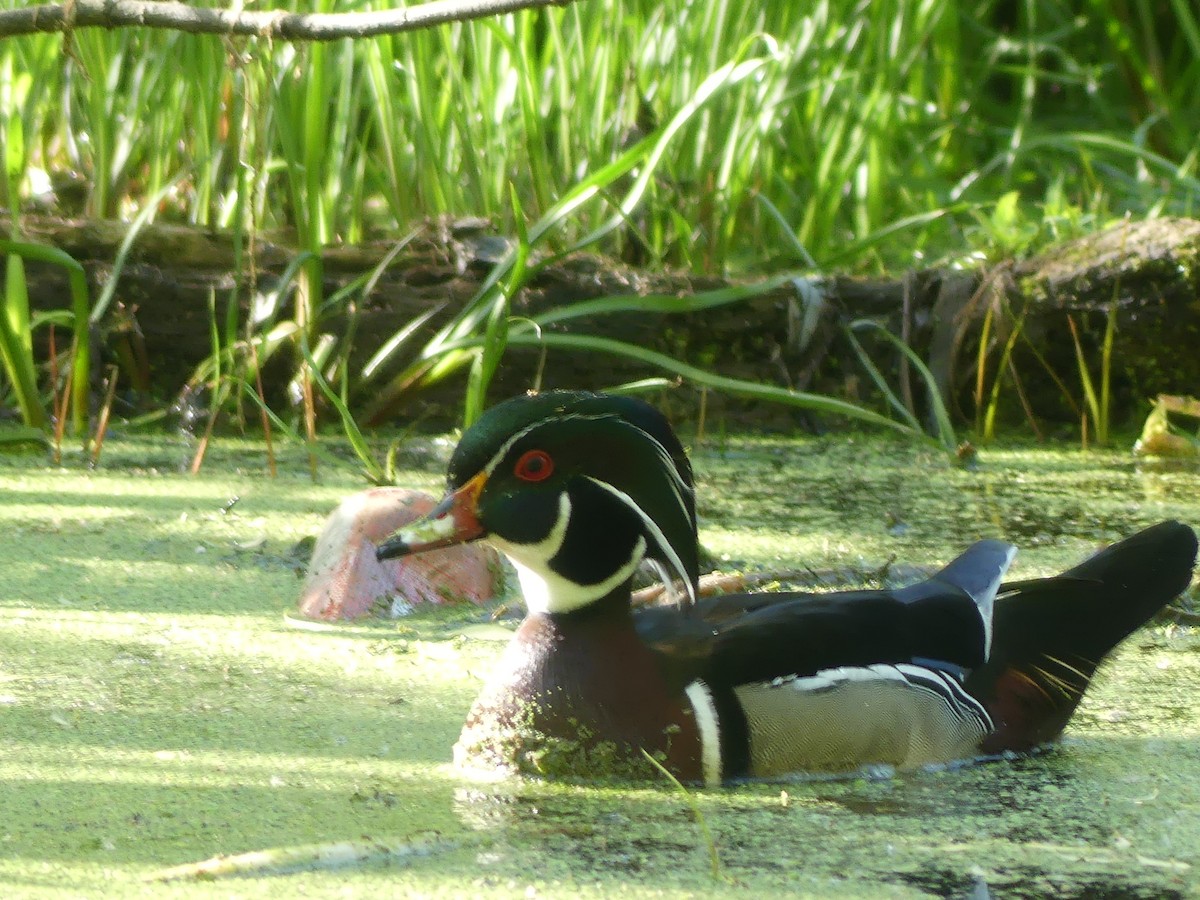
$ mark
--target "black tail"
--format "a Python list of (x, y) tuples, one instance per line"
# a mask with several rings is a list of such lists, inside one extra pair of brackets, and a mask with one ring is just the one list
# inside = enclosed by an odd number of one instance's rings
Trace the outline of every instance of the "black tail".
[(995, 604), (992, 650), (988, 663), (968, 676), (966, 689), (985, 704), (997, 728), (983, 745), (984, 752), (1029, 749), (1057, 738), (1070, 719), (1099, 663), (1122, 640), (1147, 621), (1188, 586), (1197, 552), (1197, 538), (1191, 527), (1168, 520), (1105, 549), (1061, 576), (1003, 585)]

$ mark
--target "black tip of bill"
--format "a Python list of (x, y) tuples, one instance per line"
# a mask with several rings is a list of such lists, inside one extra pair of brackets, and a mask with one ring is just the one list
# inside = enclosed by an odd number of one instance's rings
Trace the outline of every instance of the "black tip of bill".
[(381, 562), (390, 559), (402, 557), (407, 555), (411, 552), (411, 548), (409, 544), (403, 537), (395, 536), (378, 545), (376, 549), (376, 559)]

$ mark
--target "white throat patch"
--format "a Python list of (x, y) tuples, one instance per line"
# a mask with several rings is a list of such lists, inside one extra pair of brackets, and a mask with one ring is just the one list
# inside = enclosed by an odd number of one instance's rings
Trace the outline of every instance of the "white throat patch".
[(643, 557), (646, 549), (645, 539), (640, 536), (628, 563), (602, 582), (586, 585), (579, 585), (553, 571), (548, 563), (559, 551), (564, 541), (571, 514), (571, 503), (567, 492), (560, 494), (558, 516), (548, 535), (542, 541), (532, 544), (520, 544), (507, 541), (494, 534), (485, 539), (509, 558), (517, 572), (527, 608), (530, 613), (559, 614), (574, 611), (602, 598), (632, 575)]

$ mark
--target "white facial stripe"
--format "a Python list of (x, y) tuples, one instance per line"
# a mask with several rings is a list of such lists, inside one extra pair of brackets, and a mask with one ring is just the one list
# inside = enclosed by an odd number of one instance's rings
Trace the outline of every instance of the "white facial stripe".
[(656, 449), (663, 463), (663, 469), (670, 474), (670, 482), (680, 507), (686, 512), (688, 505), (684, 497), (694, 497), (694, 489), (684, 480), (671, 456), (663, 446), (651, 436), (643, 432), (644, 435), (656, 445)]
[(700, 739), (702, 766), (705, 785), (709, 787), (721, 786), (722, 778), (722, 761), (720, 743), (719, 717), (710, 689), (702, 680), (698, 679), (687, 686), (685, 693), (693, 708)]
[[(629, 578), (636, 568), (636, 562), (623, 567), (603, 582), (586, 585), (579, 585), (553, 571), (546, 565), (540, 564), (536, 569), (524, 564), (513, 551), (520, 552), (524, 547), (490, 538), (491, 542), (508, 556), (517, 572), (527, 609), (530, 613), (561, 614), (580, 609), (600, 599)], [(645, 551), (645, 541), (640, 536), (634, 555), (638, 560)]]
[[(612, 414), (589, 415), (585, 414), (570, 414), (544, 418), (527, 426), (506, 440), (484, 467), (483, 471), (490, 477), (514, 445), (532, 431), (547, 423), (573, 420), (586, 421), (599, 421), (614, 418)], [(695, 491), (680, 475), (674, 460), (664, 446), (648, 432), (620, 418), (622, 423), (638, 431), (650, 442), (654, 445), (663, 463), (663, 469), (670, 474), (672, 486), (681, 504), (686, 508), (684, 495), (693, 496)]]
[(515, 443), (521, 439), (530, 432), (551, 419), (542, 419), (522, 429), (509, 438), (497, 451), (484, 467), (483, 471), (490, 477)]
[(565, 539), (571, 513), (571, 503), (567, 492), (560, 493), (558, 517), (547, 536), (537, 543), (527, 544), (514, 543), (492, 534), (486, 540), (507, 556), (517, 571), (528, 611), (534, 613), (566, 613), (583, 607), (603, 597), (631, 576), (645, 553), (647, 542), (640, 536), (628, 563), (602, 582), (585, 585), (577, 584), (550, 569), (550, 562), (558, 553)]
[(609, 492), (637, 514), (666, 557), (678, 578), (684, 583), (690, 602), (696, 603), (695, 589), (690, 576), (676, 552), (659, 527), (637, 504), (631, 497), (610, 484), (590, 476), (586, 479)]

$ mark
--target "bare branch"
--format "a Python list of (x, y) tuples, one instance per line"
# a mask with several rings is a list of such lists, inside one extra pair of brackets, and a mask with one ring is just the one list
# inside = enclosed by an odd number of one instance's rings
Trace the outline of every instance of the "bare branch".
[(55, 32), (88, 27), (117, 28), (138, 27), (174, 30), (197, 34), (252, 35), (284, 40), (326, 41), (412, 31), (456, 21), (465, 21), (526, 9), (567, 5), (573, 0), (437, 0), (405, 8), (371, 12), (320, 14), (300, 14), (277, 11), (249, 11), (196, 7), (177, 2), (146, 2), (142, 0), (71, 0), (67, 2), (0, 11), (0, 37), (43, 32)]

